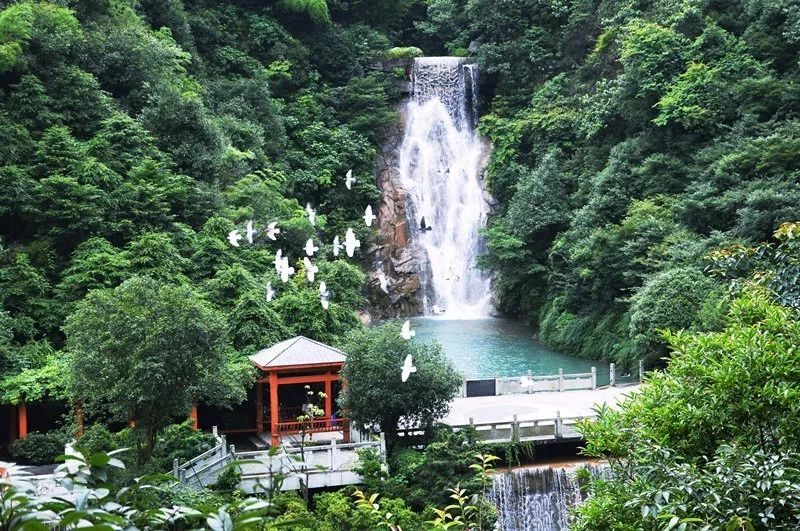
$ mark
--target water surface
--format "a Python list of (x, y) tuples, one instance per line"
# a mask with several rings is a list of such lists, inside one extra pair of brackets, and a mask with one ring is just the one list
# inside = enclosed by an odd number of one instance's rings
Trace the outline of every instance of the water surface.
[(598, 386), (608, 383), (608, 365), (604, 362), (594, 361), (561, 354), (545, 347), (535, 339), (533, 329), (521, 322), (509, 319), (493, 318), (470, 320), (449, 320), (432, 317), (419, 317), (411, 320), (416, 333), (415, 341), (437, 340), (459, 371), (465, 374), (467, 378), (489, 378), (497, 376), (521, 376), (530, 371), (535, 375), (549, 375), (558, 373), (559, 368), (563, 369), (565, 374), (590, 372), (593, 365), (598, 369)]

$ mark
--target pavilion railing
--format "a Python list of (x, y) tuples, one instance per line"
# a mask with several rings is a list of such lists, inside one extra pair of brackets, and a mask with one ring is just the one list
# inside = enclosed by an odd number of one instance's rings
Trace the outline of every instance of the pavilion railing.
[(283, 422), (278, 422), (278, 433), (300, 433), (304, 431), (311, 433), (338, 431), (344, 431), (349, 429), (349, 423), (348, 419), (330, 418), (321, 418), (310, 421), (302, 422), (297, 421)]

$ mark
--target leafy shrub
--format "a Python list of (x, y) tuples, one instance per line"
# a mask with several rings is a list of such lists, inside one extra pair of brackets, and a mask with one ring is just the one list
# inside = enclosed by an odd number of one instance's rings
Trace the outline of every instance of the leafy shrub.
[(118, 447), (113, 433), (112, 433), (104, 426), (100, 424), (93, 424), (85, 429), (83, 434), (78, 440), (75, 447), (87, 457), (95, 453), (102, 452), (108, 452)]
[(238, 487), (241, 481), (241, 470), (239, 466), (233, 463), (225, 467), (218, 477), (217, 482), (213, 485), (213, 490), (220, 491), (233, 491)]
[(25, 438), (16, 440), (11, 444), (10, 449), (11, 456), (17, 461), (23, 464), (34, 465), (39, 465), (54, 464), (56, 457), (63, 454), (65, 445), (68, 441), (69, 437), (64, 431), (58, 430), (46, 432), (29, 432)]
[(662, 337), (662, 330), (673, 330), (688, 329), (698, 324), (698, 314), (704, 306), (707, 298), (712, 294), (718, 299), (720, 294), (714, 292), (713, 282), (695, 268), (676, 268), (657, 273), (634, 297), (631, 309), (630, 333), (636, 346), (640, 358), (654, 362), (666, 353), (665, 343)]
[[(320, 494), (314, 497), (316, 507), (314, 514), (319, 527), (315, 528), (321, 531), (337, 531), (345, 529), (353, 531), (369, 531), (382, 528), (380, 518), (366, 506), (357, 504), (344, 489), (340, 491)], [(391, 513), (394, 522), (402, 529), (406, 531), (411, 531), (424, 529), (421, 517), (410, 510), (402, 499), (385, 497), (380, 497), (380, 505), (382, 513)]]
[(386, 51), (384, 55), (385, 59), (392, 59), (411, 58), (420, 57), (424, 55), (423, 51), (419, 48), (411, 46), (407, 47), (394, 47)]
[(213, 435), (192, 428), (190, 420), (180, 424), (173, 424), (161, 431), (157, 439), (153, 456), (153, 464), (162, 471), (170, 470), (175, 459), (185, 462), (210, 449), (216, 444)]

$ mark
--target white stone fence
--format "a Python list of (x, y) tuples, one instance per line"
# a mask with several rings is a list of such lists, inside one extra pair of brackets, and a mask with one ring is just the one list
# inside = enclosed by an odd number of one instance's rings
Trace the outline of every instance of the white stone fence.
[(213, 426), (212, 431), (216, 443), (214, 447), (186, 462), (181, 464), (177, 459), (173, 462), (173, 475), (186, 485), (199, 488), (215, 483), (219, 475), (226, 466), (234, 460), (233, 452), (228, 446), (225, 435), (220, 435), (216, 426)]
[(223, 470), (235, 462), (241, 477), (240, 488), (249, 493), (271, 489), (274, 478), (281, 477), (280, 490), (298, 490), (302, 479), (311, 488), (333, 487), (361, 483), (361, 478), (353, 471), (359, 464), (359, 451), (373, 449), (380, 459), (385, 462), (386, 448), (383, 434), (373, 440), (351, 443), (339, 443), (333, 438), (329, 444), (308, 446), (303, 449), (291, 446), (283, 447), (277, 452), (262, 450), (246, 452), (237, 452), (234, 445), (227, 445), (224, 435), (220, 436), (215, 426), (213, 432), (217, 440), (217, 446), (182, 464), (174, 461), (173, 474), (184, 485), (195, 488), (201, 488), (215, 484)]
[[(468, 379), (462, 385), (459, 396), (463, 397), (484, 396), (497, 396), (511, 394), (527, 394), (539, 392), (559, 392), (575, 390), (594, 390), (598, 387), (597, 382), (597, 367), (591, 367), (591, 372), (565, 374), (562, 368), (558, 370), (558, 374), (548, 375), (534, 375), (530, 370), (526, 375), (514, 377), (500, 377), (481, 379)], [(608, 371), (609, 379), (609, 386), (615, 386), (617, 382), (616, 368), (614, 363), (610, 363)], [(643, 365), (639, 363), (639, 381), (643, 379)]]
[[(450, 426), (456, 432), (468, 429), (474, 433), (476, 442), (489, 443), (518, 442), (545, 442), (565, 440), (579, 440), (581, 436), (577, 429), (578, 422), (591, 416), (562, 417), (559, 410), (554, 418), (542, 419), (518, 420), (518, 415), (514, 414), (511, 421), (501, 421), (482, 423), (475, 423), (471, 417), (468, 424)], [(399, 430), (398, 435), (402, 437), (418, 437), (426, 435), (424, 429)]]

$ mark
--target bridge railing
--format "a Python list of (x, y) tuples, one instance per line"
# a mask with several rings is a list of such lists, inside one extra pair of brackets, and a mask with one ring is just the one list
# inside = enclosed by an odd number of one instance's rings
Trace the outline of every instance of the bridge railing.
[[(450, 426), (456, 432), (468, 429), (472, 431), (477, 442), (491, 443), (537, 441), (544, 442), (565, 439), (577, 439), (581, 437), (577, 429), (578, 422), (587, 418), (582, 416), (562, 417), (558, 411), (555, 418), (542, 419), (518, 420), (518, 415), (513, 415), (512, 420), (482, 423), (474, 423), (471, 418), (469, 424)], [(420, 429), (399, 430), (398, 435), (405, 438), (418, 438), (425, 435), (425, 430)]]
[[(590, 372), (565, 374), (561, 368), (556, 375), (535, 375), (530, 372), (526, 375), (511, 377), (499, 377), (483, 379), (470, 379), (465, 381), (461, 389), (460, 397), (495, 396), (510, 394), (526, 394), (538, 392), (545, 392), (577, 390), (592, 390), (597, 388), (597, 367), (592, 367)], [(613, 371), (614, 371), (612, 363), (609, 370), (610, 380), (610, 385), (614, 385)]]
[(359, 483), (363, 480), (354, 470), (360, 465), (360, 452), (364, 450), (373, 450), (381, 461), (385, 462), (386, 454), (385, 440), (382, 432), (377, 440), (366, 441), (355, 443), (339, 443), (333, 439), (329, 444), (305, 447), (302, 451), (299, 447), (284, 447), (277, 453), (266, 450), (247, 452), (234, 452), (241, 474), (240, 487), (247, 492), (257, 492), (271, 489), (275, 477), (281, 477), (281, 490), (295, 490), (300, 488), (300, 479), (306, 481), (309, 488), (333, 487)]
[[(510, 394), (529, 394), (539, 392), (556, 392), (576, 390), (595, 390), (598, 386), (598, 370), (595, 366), (589, 372), (579, 373), (564, 373), (563, 369), (559, 369), (557, 374), (543, 375), (536, 375), (530, 371), (525, 375), (510, 377), (500, 377), (477, 379), (467, 379), (462, 385), (459, 396), (464, 397), (495, 396)], [(614, 362), (610, 364), (599, 373), (604, 383), (608, 377), (608, 385), (614, 387), (618, 383), (629, 384), (636, 381), (636, 374), (618, 375)], [(640, 361), (638, 375), (639, 384), (644, 380), (644, 366)]]
[(215, 483), (219, 474), (234, 458), (227, 444), (226, 435), (220, 435), (216, 426), (211, 430), (216, 442), (214, 447), (183, 463), (176, 459), (173, 463), (173, 475), (184, 484), (200, 488)]

